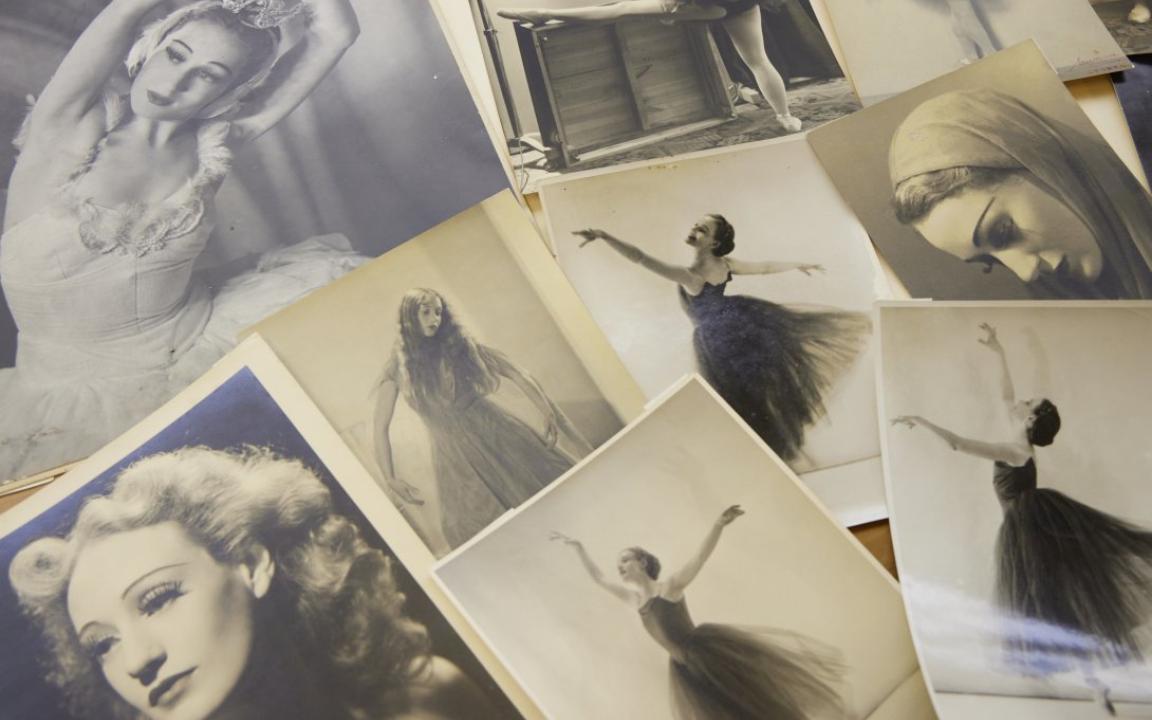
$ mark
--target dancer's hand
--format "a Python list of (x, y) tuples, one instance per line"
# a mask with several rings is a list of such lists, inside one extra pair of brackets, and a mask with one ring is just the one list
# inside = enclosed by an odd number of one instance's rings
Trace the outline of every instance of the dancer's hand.
[(715, 523), (721, 528), (730, 524), (745, 513), (739, 504), (733, 505), (725, 509)]
[(826, 271), (825, 266), (818, 264), (799, 264), (796, 269), (808, 276), (810, 276), (814, 273), (825, 273)]
[(558, 424), (558, 419), (554, 411), (549, 410), (546, 414), (546, 426), (542, 438), (543, 443), (550, 448), (555, 447), (558, 440), (559, 431)]
[(579, 246), (581, 248), (594, 241), (606, 237), (608, 234), (602, 230), (593, 228), (589, 228), (585, 229), (572, 231), (572, 234), (583, 238), (583, 240)]
[(411, 484), (399, 479), (392, 478), (388, 480), (388, 487), (394, 495), (398, 497), (404, 502), (415, 505), (423, 505), (424, 503), (420, 490)]
[(902, 425), (909, 428), (913, 428), (923, 423), (923, 417), (912, 415), (905, 415), (894, 418), (890, 421), (892, 426)]
[(560, 542), (568, 546), (576, 548), (581, 548), (582, 544), (580, 541), (557, 531), (550, 531), (548, 540)]
[(985, 333), (984, 337), (978, 338), (978, 342), (988, 348), (1000, 353), (1003, 349), (998, 338), (996, 329), (987, 322), (979, 324), (979, 329)]

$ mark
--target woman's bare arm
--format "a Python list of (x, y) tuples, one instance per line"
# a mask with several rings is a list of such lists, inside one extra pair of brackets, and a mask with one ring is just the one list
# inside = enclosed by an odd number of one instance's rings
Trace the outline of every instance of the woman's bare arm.
[(679, 284), (694, 293), (700, 292), (704, 283), (702, 279), (688, 268), (669, 264), (652, 257), (632, 244), (621, 240), (602, 230), (596, 229), (587, 229), (572, 232), (585, 239), (581, 247), (595, 240), (603, 240), (607, 245), (627, 259), (666, 279)]
[(610, 582), (604, 577), (603, 573), (591, 558), (580, 541), (558, 532), (552, 531), (548, 539), (560, 542), (574, 549), (586, 571), (594, 582), (614, 596), (625, 602), (632, 602), (634, 598), (633, 594), (624, 586)]
[(810, 275), (814, 272), (825, 272), (824, 266), (817, 264), (789, 262), (774, 262), (768, 261), (758, 262), (744, 261), (732, 258), (727, 258), (727, 265), (732, 273), (738, 275), (755, 275), (774, 274), (796, 270), (802, 272), (806, 275)]
[(997, 354), (1000, 367), (1000, 381), (1001, 397), (1004, 403), (1010, 407), (1014, 405), (1016, 397), (1010, 370), (1004, 349), (998, 339), (995, 328), (987, 323), (981, 323), (979, 327), (986, 335), (977, 341)]
[(967, 438), (941, 427), (922, 417), (921, 416), (898, 416), (891, 421), (893, 425), (901, 424), (910, 428), (920, 426), (930, 431), (945, 442), (952, 449), (973, 456), (1017, 466), (1021, 465), (1032, 457), (1030, 450), (1026, 445), (1015, 443), (994, 443)]
[(245, 100), (245, 113), (233, 122), (233, 135), (242, 141), (255, 139), (271, 128), (296, 108), (330, 72), (357, 38), (360, 30), (356, 14), (349, 0), (307, 0), (307, 7), (311, 17), (303, 37), (278, 59), (268, 78), (251, 98)]
[(694, 557), (683, 567), (669, 577), (664, 595), (670, 600), (678, 600), (686, 588), (697, 576), (715, 549), (725, 527), (745, 513), (739, 505), (733, 505), (723, 511), (712, 526)]
[(390, 439), (390, 427), (399, 393), (399, 389), (395, 380), (387, 376), (378, 387), (374, 418), (374, 422), (370, 425), (374, 430), (374, 438), (378, 462), (388, 487), (405, 502), (420, 505), (424, 502), (417, 488), (397, 478), (394, 467), (392, 447)]

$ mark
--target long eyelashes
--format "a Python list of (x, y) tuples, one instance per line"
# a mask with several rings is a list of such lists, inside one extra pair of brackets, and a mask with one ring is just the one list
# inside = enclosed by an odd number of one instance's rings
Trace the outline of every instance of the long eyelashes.
[(137, 602), (137, 607), (142, 614), (149, 615), (154, 614), (176, 599), (184, 595), (183, 584), (178, 581), (167, 581), (150, 588), (140, 596)]

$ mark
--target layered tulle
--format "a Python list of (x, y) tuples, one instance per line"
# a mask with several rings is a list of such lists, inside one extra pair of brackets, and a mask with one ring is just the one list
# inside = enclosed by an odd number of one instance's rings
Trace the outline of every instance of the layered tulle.
[(681, 289), (682, 304), (695, 323), (694, 345), (699, 371), (740, 416), (783, 458), (792, 460), (803, 447), (806, 427), (826, 413), (822, 397), (862, 351), (872, 326), (865, 313), (788, 307), (744, 295), (724, 296), (724, 285), (707, 284), (698, 296), (690, 296)]

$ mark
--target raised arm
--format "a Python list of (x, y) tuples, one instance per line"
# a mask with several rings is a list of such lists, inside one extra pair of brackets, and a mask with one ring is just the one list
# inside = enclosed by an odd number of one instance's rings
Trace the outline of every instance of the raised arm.
[(1002, 401), (1010, 407), (1015, 404), (1016, 396), (1005, 351), (998, 339), (996, 329), (988, 323), (981, 323), (979, 327), (985, 333), (984, 337), (978, 339), (978, 342), (991, 350), (997, 355), (1000, 366), (1000, 388)]
[(724, 510), (714, 523), (694, 557), (683, 567), (669, 577), (664, 594), (666, 598), (673, 601), (678, 600), (686, 588), (696, 577), (715, 549), (725, 527), (745, 513), (739, 505), (733, 505)]
[(66, 129), (76, 124), (91, 110), (99, 104), (106, 84), (113, 75), (122, 70), (124, 60), (135, 38), (138, 26), (151, 9), (160, 4), (161, 0), (112, 0), (85, 29), (73, 45), (40, 95), (30, 119), (30, 137), (34, 137), (41, 126), (50, 125)]
[(814, 272), (825, 273), (825, 268), (818, 264), (787, 262), (772, 262), (768, 261), (758, 262), (744, 261), (728, 257), (727, 263), (731, 273), (738, 275), (755, 275), (774, 274), (796, 270), (802, 272), (806, 275), (810, 275)]
[(349, 0), (304, 0), (310, 17), (305, 31), (299, 41), (278, 59), (268, 78), (254, 94), (245, 101), (245, 113), (233, 121), (233, 136), (242, 141), (255, 139), (271, 128), (299, 105), (329, 73), (357, 38), (360, 30), (356, 14)]
[(699, 292), (703, 285), (703, 280), (688, 268), (669, 264), (652, 257), (634, 245), (619, 239), (600, 229), (586, 229), (572, 232), (584, 239), (580, 247), (596, 240), (603, 240), (607, 245), (627, 259), (665, 278), (681, 285), (693, 292)]
[(920, 416), (909, 415), (896, 417), (892, 421), (892, 425), (904, 425), (910, 428), (920, 426), (930, 431), (946, 443), (952, 449), (973, 456), (1017, 466), (1023, 465), (1032, 455), (1027, 445), (1015, 443), (994, 443), (966, 438), (939, 426)]
[(575, 550), (583, 566), (593, 581), (599, 586), (622, 601), (631, 603), (635, 596), (624, 586), (610, 582), (605, 578), (603, 573), (591, 558), (581, 542), (562, 533), (552, 531), (549, 536), (550, 540), (560, 542)]
[(422, 505), (423, 500), (419, 491), (416, 487), (398, 478), (395, 473), (392, 448), (390, 437), (390, 427), (399, 393), (399, 387), (394, 377), (387, 373), (377, 389), (377, 396), (372, 424), (377, 459), (388, 488), (402, 500), (411, 504)]

